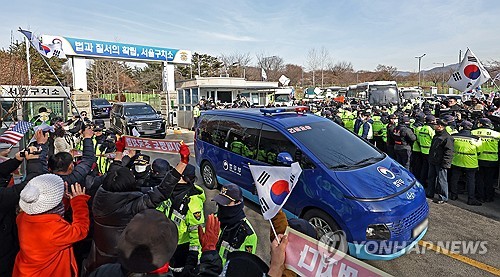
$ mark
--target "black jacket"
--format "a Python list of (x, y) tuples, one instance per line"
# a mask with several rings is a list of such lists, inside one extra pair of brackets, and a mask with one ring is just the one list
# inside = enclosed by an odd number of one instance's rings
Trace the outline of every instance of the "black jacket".
[[(207, 276), (205, 277), (214, 276), (219, 276), (222, 271), (222, 261), (217, 251), (214, 250), (202, 252), (200, 260), (199, 268), (190, 276)], [(115, 263), (116, 264), (107, 264), (100, 267), (96, 270), (90, 274), (90, 277), (106, 277), (110, 276), (119, 277), (142, 277), (146, 276), (151, 277), (162, 277), (173, 276), (171, 272), (163, 274), (145, 274), (137, 273), (139, 274), (130, 273), (119, 264)]]
[(452, 161), (454, 152), (454, 140), (446, 130), (444, 130), (440, 133), (436, 132), (435, 136), (433, 138), (429, 152), (429, 158), (428, 156), (429, 163), (433, 165), (437, 165), (443, 168), (450, 169)]
[(414, 133), (407, 125), (403, 124), (399, 124), (399, 125), (395, 127), (392, 133), (390, 134), (394, 142), (394, 146), (396, 150), (401, 149), (411, 149), (412, 145), (412, 144), (416, 139), (416, 137)]
[[(119, 237), (126, 226), (135, 215), (143, 210), (156, 208), (162, 202), (169, 198), (175, 186), (180, 179), (181, 175), (173, 168), (165, 177), (159, 185), (150, 190), (145, 193), (139, 191), (117, 192), (111, 192), (106, 190), (101, 186), (97, 191), (93, 199), (92, 209), (94, 220), (94, 241), (88, 261), (85, 267), (90, 271), (103, 264), (117, 261), (115, 249)], [(108, 173), (112, 171), (117, 170), (122, 166), (121, 162), (114, 162), (109, 168)]]
[[(26, 169), (27, 173), (26, 179), (20, 184), (12, 186), (12, 187), (0, 186), (0, 276), (11, 276), (15, 258), (19, 249), (19, 245), (16, 224), (16, 209), (18, 204), (21, 191), (29, 181), (34, 177), (48, 172), (43, 169), (37, 160), (28, 160)], [(8, 178), (13, 171), (22, 163), (16, 159), (10, 159), (0, 164), (0, 178)]]

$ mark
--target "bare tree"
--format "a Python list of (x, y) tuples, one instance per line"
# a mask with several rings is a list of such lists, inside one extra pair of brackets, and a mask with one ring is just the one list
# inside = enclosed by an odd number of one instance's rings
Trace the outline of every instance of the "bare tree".
[(321, 87), (324, 87), (324, 71), (326, 66), (331, 63), (331, 60), (329, 51), (323, 45), (318, 52), (318, 54), (319, 64), (321, 72)]
[(298, 85), (300, 82), (300, 86), (303, 86), (302, 81), (303, 83), (303, 74), (304, 72), (302, 66), (291, 64), (287, 64), (285, 67), (284, 75), (290, 79), (290, 84), (288, 85)]
[(344, 61), (340, 61), (334, 64), (330, 62), (327, 67), (327, 73), (332, 76), (332, 82), (333, 84), (344, 85), (348, 85), (356, 81), (356, 78), (355, 78), (353, 66), (351, 62)]
[(252, 60), (251, 56), (250, 58), (250, 53), (243, 53), (235, 52), (231, 54), (222, 54), (219, 58), (225, 65), (228, 70), (228, 74), (233, 77), (237, 76), (240, 77), (246, 77), (246, 69), (250, 64)]
[(397, 68), (392, 66), (379, 64), (376, 68), (376, 75), (378, 80), (386, 81), (390, 81), (395, 79), (397, 75)]
[(320, 62), (319, 54), (315, 48), (313, 48), (309, 50), (307, 57), (307, 66), (310, 71), (311, 71), (312, 75), (312, 85), (314, 86), (316, 85), (315, 80), (315, 71), (318, 70), (318, 69)]
[(260, 68), (265, 70), (269, 81), (277, 81), (283, 72), (285, 68), (285, 64), (284, 59), (278, 56), (272, 55), (274, 56), (269, 56), (262, 52), (263, 53), (256, 54), (257, 62), (257, 64)]

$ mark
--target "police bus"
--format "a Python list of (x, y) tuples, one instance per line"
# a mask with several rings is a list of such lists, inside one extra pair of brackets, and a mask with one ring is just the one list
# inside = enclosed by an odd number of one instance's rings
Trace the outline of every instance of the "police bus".
[(364, 101), (368, 101), (372, 105), (386, 105), (390, 104), (397, 105), (401, 103), (401, 97), (398, 91), (397, 85), (395, 81), (376, 81), (372, 82), (358, 83), (356, 87), (350, 88), (347, 95), (349, 99), (354, 99)]

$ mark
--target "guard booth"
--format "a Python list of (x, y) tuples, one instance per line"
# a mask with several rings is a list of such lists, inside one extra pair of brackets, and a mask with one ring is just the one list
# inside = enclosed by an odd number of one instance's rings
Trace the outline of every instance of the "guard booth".
[[(68, 105), (68, 99), (62, 87), (56, 86), (33, 86), (29, 87), (25, 86), (1, 85), (0, 103), (1, 103), (0, 115), (2, 119), (12, 106), (14, 102), (19, 101), (19, 98), (23, 99), (21, 109), (14, 110), (12, 116), (6, 117), (5, 122), (13, 121), (13, 118), (21, 119), (25, 121), (30, 121), (34, 116), (38, 115), (39, 108), (46, 107), (52, 117), (59, 116), (66, 120), (68, 115), (69, 106)], [(69, 87), (65, 87), (66, 91), (70, 93)], [(2, 127), (7, 126), (4, 123)]]

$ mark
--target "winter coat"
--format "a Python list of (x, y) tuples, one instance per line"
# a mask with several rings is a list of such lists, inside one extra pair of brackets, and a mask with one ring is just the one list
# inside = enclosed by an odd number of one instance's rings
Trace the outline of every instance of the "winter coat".
[[(138, 191), (112, 192), (106, 190), (101, 186), (95, 194), (92, 206), (92, 211), (94, 219), (94, 233), (93, 238), (94, 242), (88, 259), (84, 266), (89, 273), (99, 266), (106, 263), (112, 263), (116, 261), (116, 252), (115, 248), (120, 235), (132, 218), (138, 213), (147, 209), (154, 209), (164, 201), (170, 197), (175, 186), (180, 179), (181, 175), (173, 168), (165, 177), (160, 185), (153, 188), (145, 193)], [(110, 171), (117, 170), (117, 167), (121, 167), (121, 163), (115, 161), (110, 167)]]
[[(11, 276), (15, 258), (17, 253), (19, 250), (19, 243), (16, 222), (16, 209), (19, 201), (20, 193), (30, 179), (36, 176), (46, 173), (40, 165), (37, 160), (27, 160), (27, 175), (25, 180), (20, 184), (9, 187), (1, 186), (0, 189), (0, 276)], [(10, 178), (10, 175), (14, 170), (18, 168), (21, 162), (16, 159), (10, 159), (0, 164), (0, 178)]]
[(454, 140), (446, 130), (444, 130), (440, 133), (436, 132), (435, 136), (433, 138), (429, 152), (429, 156), (428, 159), (430, 164), (439, 166), (447, 169), (451, 168), (451, 164), (453, 159), (454, 149)]
[(86, 195), (83, 195), (72, 198), (70, 202), (73, 210), (73, 222), (70, 224), (61, 216), (57, 214), (47, 214), (31, 215), (21, 212), (17, 218), (18, 231), (20, 244), (20, 250), (16, 258), (13, 275), (14, 277), (21, 276), (78, 276), (78, 268), (74, 255), (72, 245), (86, 237), (89, 229), (89, 214), (87, 202), (90, 197)]

